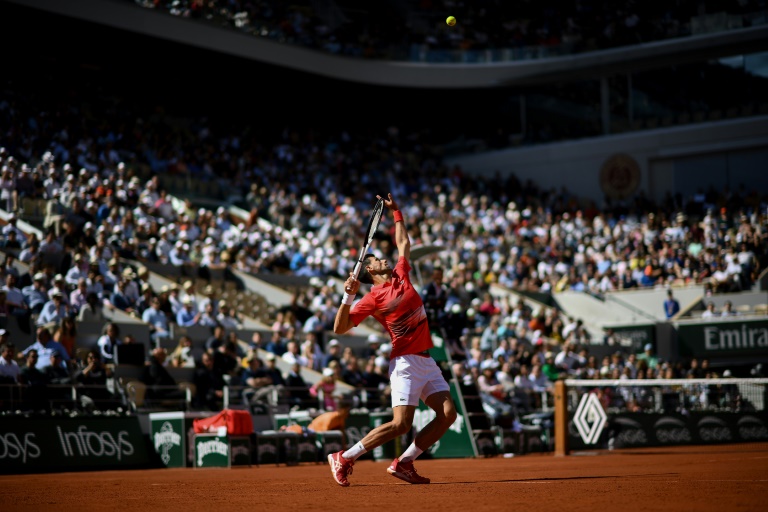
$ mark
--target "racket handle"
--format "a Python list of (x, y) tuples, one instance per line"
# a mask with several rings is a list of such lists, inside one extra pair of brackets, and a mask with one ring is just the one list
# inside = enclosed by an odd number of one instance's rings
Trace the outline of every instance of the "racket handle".
[[(358, 260), (353, 270), (352, 276), (356, 279), (358, 278), (362, 265), (362, 261)], [(350, 294), (351, 290), (347, 287), (345, 287), (345, 291)]]

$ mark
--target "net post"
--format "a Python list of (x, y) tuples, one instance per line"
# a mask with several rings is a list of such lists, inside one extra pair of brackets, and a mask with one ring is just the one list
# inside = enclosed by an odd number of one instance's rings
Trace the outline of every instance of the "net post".
[(565, 381), (561, 379), (555, 382), (554, 395), (555, 409), (554, 422), (555, 444), (554, 456), (565, 456), (569, 454), (568, 441), (568, 422), (567, 399), (567, 387)]

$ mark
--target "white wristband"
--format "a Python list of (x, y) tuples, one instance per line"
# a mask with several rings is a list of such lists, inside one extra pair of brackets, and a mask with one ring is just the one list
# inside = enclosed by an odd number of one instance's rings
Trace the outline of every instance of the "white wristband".
[(346, 291), (343, 295), (342, 300), (342, 304), (350, 306), (352, 305), (354, 300), (355, 300), (356, 294), (354, 295), (349, 295)]

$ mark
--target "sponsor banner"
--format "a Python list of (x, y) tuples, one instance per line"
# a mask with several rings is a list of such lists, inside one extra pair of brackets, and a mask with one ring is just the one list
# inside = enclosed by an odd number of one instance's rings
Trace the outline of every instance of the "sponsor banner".
[(193, 423), (195, 419), (211, 417), (214, 413), (206, 412), (189, 412), (176, 411), (172, 412), (150, 413), (149, 416), (151, 445), (159, 456), (163, 464), (167, 467), (189, 467), (194, 465), (194, 447), (192, 441), (194, 433)]
[(133, 466), (146, 466), (150, 464), (144, 438), (137, 417), (113, 418), (61, 418), (21, 418), (5, 417), (0, 424), (0, 473), (22, 473), (40, 471), (70, 471), (80, 469), (120, 469)]
[(230, 444), (227, 436), (220, 436), (216, 434), (196, 434), (194, 440), (194, 467), (202, 468), (203, 467), (230, 467)]
[(238, 465), (251, 465), (252, 451), (251, 438), (244, 436), (231, 436), (229, 437), (231, 452), (231, 465), (235, 466)]
[(768, 356), (768, 320), (762, 319), (754, 320), (736, 320), (702, 323), (677, 323), (677, 338), (679, 355), (683, 357), (704, 357), (711, 360), (722, 357), (755, 356)]
[(605, 449), (610, 448), (652, 447), (694, 444), (714, 444), (756, 442), (768, 442), (768, 413), (763, 411), (751, 413), (738, 413), (693, 411), (686, 414), (633, 413), (609, 414), (605, 427), (595, 443), (585, 444), (574, 415), (570, 414), (569, 431), (569, 449), (576, 450), (591, 448)]
[(650, 343), (655, 344), (655, 335), (656, 323), (650, 323), (648, 324), (641, 324), (617, 326), (604, 326), (604, 328), (611, 328), (614, 332), (618, 344), (611, 347), (611, 352), (618, 350), (628, 353), (639, 353), (643, 352), (645, 344)]

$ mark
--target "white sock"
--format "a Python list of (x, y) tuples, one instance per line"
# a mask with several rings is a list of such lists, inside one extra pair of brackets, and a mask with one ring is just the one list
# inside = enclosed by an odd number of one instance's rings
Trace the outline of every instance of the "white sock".
[(341, 455), (345, 459), (354, 461), (359, 457), (367, 452), (366, 448), (363, 446), (362, 442), (357, 442), (354, 446), (350, 448)]
[(404, 452), (399, 459), (402, 462), (406, 462), (408, 461), (413, 462), (417, 457), (423, 453), (423, 450), (421, 449), (413, 442)]

